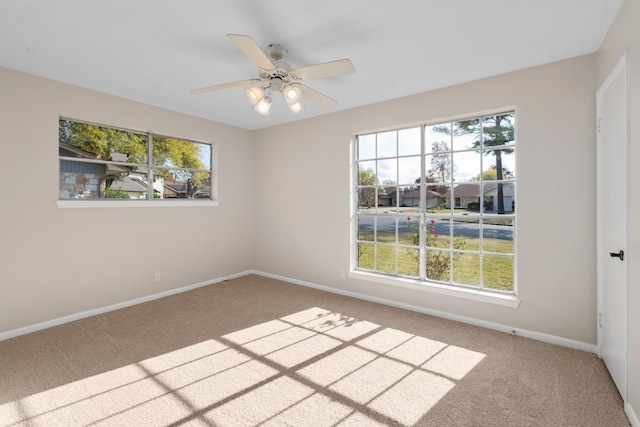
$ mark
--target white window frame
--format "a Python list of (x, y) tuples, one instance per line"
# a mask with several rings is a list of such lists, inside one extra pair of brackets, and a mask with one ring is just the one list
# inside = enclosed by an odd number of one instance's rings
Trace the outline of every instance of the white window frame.
[[(426, 122), (409, 126), (369, 131), (358, 132), (353, 135), (351, 143), (351, 178), (352, 182), (351, 205), (351, 223), (350, 278), (380, 283), (387, 285), (450, 296), (514, 308), (518, 307), (521, 302), (517, 295), (517, 257), (515, 227), (515, 212), (510, 216), (514, 219), (513, 247), (513, 292), (507, 292), (452, 283), (442, 283), (426, 279), (424, 275), (424, 266), (420, 266), (421, 278), (417, 279), (361, 269), (358, 268), (358, 227), (359, 211), (358, 186), (359, 175), (357, 146), (358, 136), (400, 130), (413, 127), (421, 127), (421, 158), (425, 159), (425, 127), (437, 124), (510, 113), (517, 115), (515, 107), (496, 110)], [(419, 219), (422, 228), (426, 220), (425, 211), (425, 200), (422, 199), (420, 212), (416, 215)], [(428, 167), (423, 159), (421, 163), (421, 173), (424, 178)], [(422, 255), (426, 250), (422, 233), (420, 245), (421, 259), (422, 264)], [(426, 184), (420, 183), (420, 192), (424, 199)], [(398, 217), (407, 216), (398, 211)], [(481, 157), (483, 157), (482, 150), (480, 150)]]

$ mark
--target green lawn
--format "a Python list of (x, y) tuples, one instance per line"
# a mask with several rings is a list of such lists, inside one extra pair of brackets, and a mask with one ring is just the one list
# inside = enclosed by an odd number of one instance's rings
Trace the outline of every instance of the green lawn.
[[(378, 233), (377, 239), (378, 243), (387, 243), (392, 245), (376, 245), (364, 241), (373, 241), (373, 233), (360, 233), (358, 267), (363, 269), (417, 278), (419, 270), (418, 261), (418, 248), (395, 247), (395, 233)], [(513, 259), (509, 257), (498, 256), (485, 253), (482, 257), (482, 282), (484, 288), (513, 291)], [(479, 254), (454, 252), (453, 267), (453, 282), (466, 285), (479, 286), (480, 282), (480, 268), (481, 258)], [(484, 238), (483, 243), (484, 251), (505, 254), (513, 253), (513, 242), (502, 240)], [(443, 261), (448, 266), (448, 252), (428, 250), (427, 255), (428, 265), (427, 272), (442, 271), (436, 267)], [(479, 239), (465, 238), (464, 250), (478, 251), (480, 243)], [(449, 248), (449, 236), (439, 236), (435, 241), (435, 248)], [(413, 241), (411, 235), (407, 233), (399, 236), (399, 244), (412, 245)], [(431, 273), (433, 279), (449, 282), (449, 268), (439, 277), (434, 277), (439, 273)]]

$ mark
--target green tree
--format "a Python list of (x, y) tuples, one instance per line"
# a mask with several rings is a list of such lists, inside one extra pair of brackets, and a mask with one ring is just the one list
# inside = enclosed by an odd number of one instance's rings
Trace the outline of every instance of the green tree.
[[(515, 140), (515, 113), (509, 113), (492, 116), (486, 116), (479, 119), (464, 120), (453, 123), (453, 130), (450, 130), (448, 126), (440, 126), (435, 128), (436, 131), (448, 134), (452, 133), (457, 136), (466, 135), (472, 135), (476, 138), (473, 142), (472, 148), (481, 148), (484, 155), (492, 155), (495, 157), (496, 179), (498, 181), (504, 180), (503, 175), (502, 154), (510, 154), (514, 152), (514, 148), (502, 148), (502, 147)], [(504, 206), (503, 184), (499, 182), (497, 188), (498, 214), (505, 214)]]
[[(379, 180), (376, 175), (372, 169), (359, 169), (359, 185), (364, 186), (373, 186), (379, 184)], [(360, 188), (359, 191), (360, 206), (366, 206), (370, 207), (374, 205), (375, 201), (375, 188), (370, 187), (368, 188)]]
[[(128, 163), (147, 164), (148, 148), (148, 138), (147, 134), (76, 122), (69, 120), (59, 120), (59, 140), (88, 152), (103, 160), (114, 160), (114, 154), (126, 154)], [(153, 136), (153, 164), (157, 166), (196, 169), (205, 169), (200, 156), (201, 144), (179, 139), (157, 136)], [(209, 173), (191, 171), (191, 172), (160, 169), (156, 174), (178, 181), (186, 182), (189, 178), (195, 186), (199, 187), (207, 177)]]
[(128, 198), (130, 198), (129, 194), (125, 191), (120, 189), (107, 188), (104, 193), (104, 198), (130, 199)]
[[(492, 181), (497, 180), (497, 170), (495, 165), (494, 165), (471, 179), (474, 181), (480, 181), (482, 177), (482, 181)], [(515, 175), (507, 167), (503, 167), (502, 177), (508, 179), (513, 179)]]
[(96, 156), (96, 158), (106, 160), (113, 160), (113, 154), (118, 153), (127, 155), (129, 163), (146, 163), (147, 155), (147, 136), (144, 134), (77, 122), (66, 120), (60, 120), (59, 131), (59, 140), (88, 152)]

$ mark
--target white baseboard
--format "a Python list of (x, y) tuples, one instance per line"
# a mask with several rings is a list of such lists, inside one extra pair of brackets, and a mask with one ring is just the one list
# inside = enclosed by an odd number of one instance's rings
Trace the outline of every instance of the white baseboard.
[(512, 327), (504, 325), (440, 311), (350, 291), (340, 289), (255, 270), (249, 270), (239, 273), (186, 286), (130, 300), (58, 318), (28, 326), (0, 333), (0, 341), (23, 335), (84, 318), (89, 317), (176, 294), (250, 274), (254, 274), (324, 291), (408, 310), (503, 332), (592, 353), (597, 353), (595, 345), (537, 332)]
[(524, 337), (548, 343), (592, 353), (596, 353), (596, 345), (538, 332), (526, 330), (496, 323), (481, 320), (469, 317), (457, 315), (441, 311), (429, 309), (422, 307), (400, 302), (331, 287), (254, 270), (250, 273), (316, 289), (364, 300), (433, 316), (447, 319)]
[(629, 403), (627, 402), (625, 405), (624, 410), (625, 408), (625, 413), (627, 416), (629, 420), (632, 427), (640, 427), (640, 420)]
[(161, 292), (106, 306), (73, 314), (24, 327), (0, 333), (0, 341), (6, 340), (12, 338), (63, 324), (77, 320), (97, 315), (127, 307), (162, 298), (203, 287), (250, 274), (251, 270), (239, 273), (230, 275), (182, 287)]

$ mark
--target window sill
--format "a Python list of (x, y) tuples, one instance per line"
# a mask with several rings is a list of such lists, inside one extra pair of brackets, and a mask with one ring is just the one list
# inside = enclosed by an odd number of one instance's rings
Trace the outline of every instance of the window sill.
[(513, 308), (517, 308), (521, 302), (515, 295), (508, 294), (504, 294), (476, 289), (471, 289), (450, 285), (427, 282), (419, 282), (411, 279), (392, 277), (385, 277), (377, 274), (360, 271), (351, 271), (348, 277), (357, 279), (371, 281), (388, 285), (444, 295), (503, 306)]
[(219, 205), (219, 201), (211, 200), (202, 200), (182, 199), (173, 201), (163, 200), (133, 200), (129, 201), (107, 200), (57, 200), (56, 203), (59, 208), (143, 208), (166, 207), (210, 207)]

